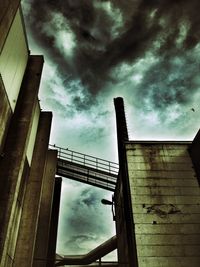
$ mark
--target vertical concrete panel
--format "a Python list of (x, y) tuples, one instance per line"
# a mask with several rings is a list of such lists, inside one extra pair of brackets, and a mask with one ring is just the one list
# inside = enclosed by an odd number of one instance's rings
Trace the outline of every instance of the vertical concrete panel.
[(115, 199), (114, 197), (115, 203), (115, 208), (116, 226), (117, 240), (117, 244), (118, 250), (117, 248), (118, 257), (119, 267), (125, 267), (129, 266), (128, 255), (128, 251), (127, 232), (125, 215), (124, 208), (123, 189), (121, 180), (122, 178), (120, 174), (119, 173), (118, 181), (115, 192)]
[(57, 239), (58, 221), (59, 215), (60, 201), (61, 191), (62, 179), (60, 178), (56, 178), (55, 183), (54, 191), (53, 204), (51, 218), (50, 230), (49, 239), (48, 249), (47, 258), (48, 260), (46, 264), (46, 267), (54, 267), (55, 265), (56, 247)]
[(49, 236), (51, 216), (53, 198), (55, 178), (57, 163), (57, 151), (55, 150), (49, 150), (47, 156), (45, 167), (43, 182), (41, 201), (37, 231), (37, 232), (34, 255), (34, 261), (33, 266), (36, 267), (45, 267), (46, 265), (47, 254), (48, 248)]
[(1, 9), (0, 16), (0, 53), (1, 51), (3, 46), (9, 30), (13, 21), (15, 15), (20, 4), (20, 0), (3, 0), (5, 1), (0, 1), (0, 11)]
[(15, 252), (15, 248), (18, 234), (18, 230), (21, 217), (23, 203), (24, 195), (26, 189), (26, 185), (29, 172), (29, 166), (27, 161), (26, 159), (24, 166), (24, 168), (21, 181), (20, 184), (19, 193), (17, 199), (15, 211), (13, 215), (13, 221), (11, 231), (9, 234), (9, 238), (7, 251), (6, 260), (4, 264), (4, 267), (10, 267), (12, 264), (10, 262), (14, 263), (13, 262)]
[(18, 10), (10, 29), (3, 48), (0, 55), (0, 71), (2, 78), (8, 97), (12, 110), (14, 111), (23, 77), (27, 63), (28, 59), (28, 50), (26, 41), (26, 37), (24, 33), (23, 26), (22, 18), (19, 10)]
[(5, 89), (1, 76), (0, 77), (0, 154), (2, 154), (2, 151), (4, 143), (7, 133), (7, 132), (9, 125), (10, 120), (12, 113), (12, 112), (7, 95)]
[(34, 149), (32, 161), (29, 178), (25, 195), (22, 216), (20, 223), (19, 233), (16, 248), (14, 262), (13, 266), (19, 267), (17, 266), (23, 267), (32, 266), (33, 258), (37, 229), (39, 213), (41, 202), (41, 196), (45, 166), (47, 152), (50, 132), (51, 123), (52, 115), (50, 112), (42, 112), (40, 117), (37, 135)]
[(37, 98), (43, 63), (43, 57), (39, 56), (31, 56), (29, 61), (23, 81), (14, 115), (13, 115), (5, 142), (4, 151), (3, 150), (4, 156), (0, 160), (0, 211), (1, 209), (0, 218), (0, 252), (1, 266), (4, 266), (4, 262), (9, 244), (10, 236), (13, 227), (13, 223), (17, 200), (19, 192), (21, 181), (26, 155), (26, 151), (30, 134)]
[[(120, 198), (120, 204), (123, 211), (120, 211), (120, 207), (117, 212), (118, 213), (124, 216), (124, 218), (115, 222), (118, 223), (123, 221), (123, 227), (122, 225), (123, 232), (119, 234), (126, 235), (124, 238), (119, 237), (124, 241), (125, 248), (122, 247), (123, 250), (122, 255), (120, 251), (117, 255), (124, 257), (117, 259), (120, 261), (119, 266), (127, 267), (131, 266), (138, 267), (138, 263), (135, 239), (134, 225), (132, 213), (132, 208), (129, 178), (128, 171), (127, 159), (125, 143), (129, 141), (128, 134), (126, 120), (124, 108), (123, 98), (119, 97), (114, 99), (115, 108), (116, 112), (117, 132), (118, 146), (118, 154), (119, 160), (120, 176), (118, 180), (121, 195)], [(118, 241), (118, 246), (121, 246)], [(125, 259), (126, 253), (127, 257)], [(119, 230), (118, 226), (117, 227)]]
[(40, 108), (39, 101), (36, 106), (34, 116), (31, 130), (30, 135), (30, 136), (27, 148), (27, 154), (26, 154), (29, 165), (31, 164), (33, 152), (35, 142), (38, 126), (40, 114)]
[(200, 184), (200, 130), (199, 130), (194, 139), (192, 143), (189, 147), (189, 151), (195, 170), (197, 175), (199, 186)]
[(133, 212), (133, 217), (135, 225), (137, 250), (139, 267), (169, 267), (173, 266), (196, 267), (200, 266), (200, 243), (198, 237), (200, 230), (200, 190), (195, 173), (188, 151), (189, 143), (179, 142), (165, 143), (159, 142), (149, 143), (151, 142), (144, 143), (131, 142), (126, 145), (127, 155)]

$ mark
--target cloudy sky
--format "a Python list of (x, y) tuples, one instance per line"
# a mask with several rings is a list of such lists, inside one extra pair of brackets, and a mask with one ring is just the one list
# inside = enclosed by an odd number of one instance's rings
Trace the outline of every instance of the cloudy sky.
[[(200, 0), (186, 0), (86, 0), (23, 0), (23, 7), (31, 52), (44, 55), (45, 63), (40, 93), (41, 105), (44, 110), (52, 110), (54, 114), (51, 143), (113, 161), (117, 161), (117, 147), (113, 98), (119, 96), (124, 97), (130, 139), (156, 140), (165, 139), (192, 140), (200, 125), (200, 110), (199, 106), (200, 96), (200, 26)], [(58, 252), (65, 254), (77, 252), (83, 253), (110, 237), (113, 233), (113, 228), (110, 210), (101, 206), (100, 201), (102, 197), (111, 197), (107, 192), (69, 181), (64, 183), (62, 198), (63, 215), (59, 230)]]

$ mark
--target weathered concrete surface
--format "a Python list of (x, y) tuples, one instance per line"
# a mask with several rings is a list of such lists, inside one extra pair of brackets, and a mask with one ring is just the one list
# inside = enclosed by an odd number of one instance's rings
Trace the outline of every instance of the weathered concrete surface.
[(31, 165), (33, 153), (35, 143), (37, 132), (39, 122), (40, 114), (41, 111), (39, 102), (39, 100), (37, 104), (36, 104), (34, 116), (31, 129), (29, 140), (27, 147), (27, 152), (26, 154), (27, 160), (29, 164), (30, 165)]
[(23, 267), (32, 266), (34, 251), (38, 222), (39, 213), (41, 202), (41, 197), (43, 182), (46, 158), (48, 147), (52, 116), (51, 112), (41, 112), (36, 139), (33, 155), (29, 178), (26, 190), (23, 208), (16, 248), (14, 262), (13, 266), (19, 267), (17, 266)]
[(179, 266), (188, 267), (192, 266), (196, 267), (200, 266), (200, 190), (194, 168), (188, 152), (189, 143), (179, 143), (145, 142), (141, 143), (137, 142), (131, 142), (126, 145), (129, 175), (130, 187), (131, 191), (130, 196), (132, 201), (133, 217), (135, 227), (137, 251), (139, 267), (175, 267)]
[(47, 262), (46, 267), (53, 267), (55, 266), (56, 248), (57, 235), (58, 225), (58, 221), (60, 204), (61, 188), (62, 182), (62, 178), (56, 178), (55, 181), (54, 194), (53, 198), (53, 202), (51, 218), (50, 231), (49, 236), (49, 240), (47, 257), (48, 261)]
[(36, 103), (43, 63), (43, 57), (39, 56), (31, 56), (29, 60), (25, 75), (23, 81), (20, 94), (17, 103), (15, 111), (10, 123), (10, 125), (5, 143), (4, 152), (4, 156), (0, 160), (0, 211), (1, 209), (0, 218), (0, 256), (1, 262), (0, 266), (5, 266), (4, 262), (6, 257), (10, 257), (13, 260), (12, 255), (9, 255), (9, 246), (14, 246), (15, 240), (11, 242), (11, 235), (13, 228), (17, 234), (18, 229), (18, 225), (14, 223), (16, 216), (16, 206), (20, 188), (21, 181), (25, 163), (26, 151), (30, 133)]
[[(125, 114), (123, 98), (119, 97), (114, 99), (114, 102), (116, 114), (117, 133), (118, 147), (119, 169), (119, 174), (117, 187), (115, 193), (116, 222), (116, 227), (118, 239), (118, 259), (120, 267), (127, 267), (131, 266), (138, 267), (137, 255), (135, 238), (134, 225), (132, 213), (132, 205), (130, 195), (130, 190), (126, 151), (125, 143), (129, 140)], [(120, 243), (122, 240), (123, 244)]]
[(3, 0), (5, 1), (0, 1), (0, 11), (1, 9), (0, 16), (0, 54), (6, 38), (6, 37), (15, 15), (20, 4), (20, 0)]
[(146, 267), (151, 267), (149, 266), (158, 267), (190, 267), (198, 267), (199, 265), (199, 257), (194, 257), (196, 256), (190, 257), (183, 257), (185, 256), (177, 257), (152, 257), (148, 256), (150, 257), (138, 257), (139, 265), (139, 266)]
[(2, 50), (0, 56), (0, 71), (4, 85), (9, 101), (12, 111), (14, 112), (21, 85), (27, 64), (29, 53), (27, 45), (26, 38), (24, 31), (23, 23), (21, 15), (18, 10), (15, 17), (6, 39)]
[(194, 139), (192, 143), (189, 147), (189, 151), (194, 167), (196, 172), (199, 185), (200, 185), (200, 130), (199, 130)]
[(43, 181), (41, 201), (40, 207), (38, 224), (36, 240), (35, 245), (34, 257), (34, 261), (33, 266), (38, 267), (44, 267), (46, 266), (46, 262), (45, 260), (47, 257), (49, 238), (50, 227), (51, 215), (53, 199), (54, 187), (56, 170), (57, 160), (57, 151), (55, 150), (49, 150), (47, 154), (47, 158), (46, 161)]
[(115, 210), (116, 228), (118, 247), (117, 251), (118, 255), (119, 265), (121, 267), (125, 267), (129, 266), (128, 257), (127, 235), (127, 231), (125, 219), (124, 204), (123, 191), (122, 180), (121, 182), (122, 177), (120, 174), (117, 185), (115, 193)]
[(12, 113), (11, 109), (6, 93), (6, 92), (0, 75), (0, 154), (2, 154), (2, 151), (4, 143), (8, 128), (10, 120)]

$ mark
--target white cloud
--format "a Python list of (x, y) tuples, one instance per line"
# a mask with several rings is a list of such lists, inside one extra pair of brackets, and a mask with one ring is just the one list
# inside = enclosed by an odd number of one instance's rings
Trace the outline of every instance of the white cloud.
[[(68, 181), (63, 180), (62, 193), (60, 212), (59, 228), (58, 237), (57, 252), (60, 254), (76, 254), (83, 254), (88, 252), (105, 241), (110, 237), (115, 236), (114, 222), (112, 222), (112, 213), (110, 207), (105, 206), (101, 204), (101, 199), (104, 198), (111, 199), (111, 193), (107, 191), (89, 186), (78, 182)], [(69, 246), (69, 242), (73, 242), (74, 243)]]
[(58, 12), (49, 12), (49, 21), (42, 25), (42, 30), (48, 37), (52, 37), (54, 41), (54, 46), (64, 55), (62, 56), (71, 57), (73, 54), (73, 50), (76, 45), (74, 34), (70, 28), (69, 24), (62, 14)]

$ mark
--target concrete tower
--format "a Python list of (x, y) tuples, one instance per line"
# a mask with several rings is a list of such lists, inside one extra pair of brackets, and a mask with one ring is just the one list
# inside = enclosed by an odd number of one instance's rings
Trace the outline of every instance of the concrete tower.
[(54, 230), (56, 222), (51, 226), (52, 208), (54, 189), (60, 191), (60, 181), (57, 181), (55, 186), (55, 178), (57, 151), (48, 150), (49, 139), (52, 116), (51, 112), (41, 112), (38, 97), (38, 93), (43, 64), (43, 56), (30, 56), (28, 48), (22, 13), (20, 6), (20, 1), (6, 1), (0, 1), (0, 109), (0, 222), (0, 266), (4, 267), (13, 266), (23, 267), (32, 266), (51, 266), (49, 260), (54, 262), (55, 248), (49, 245), (49, 234), (52, 230), (51, 238), (55, 237), (56, 230)]

